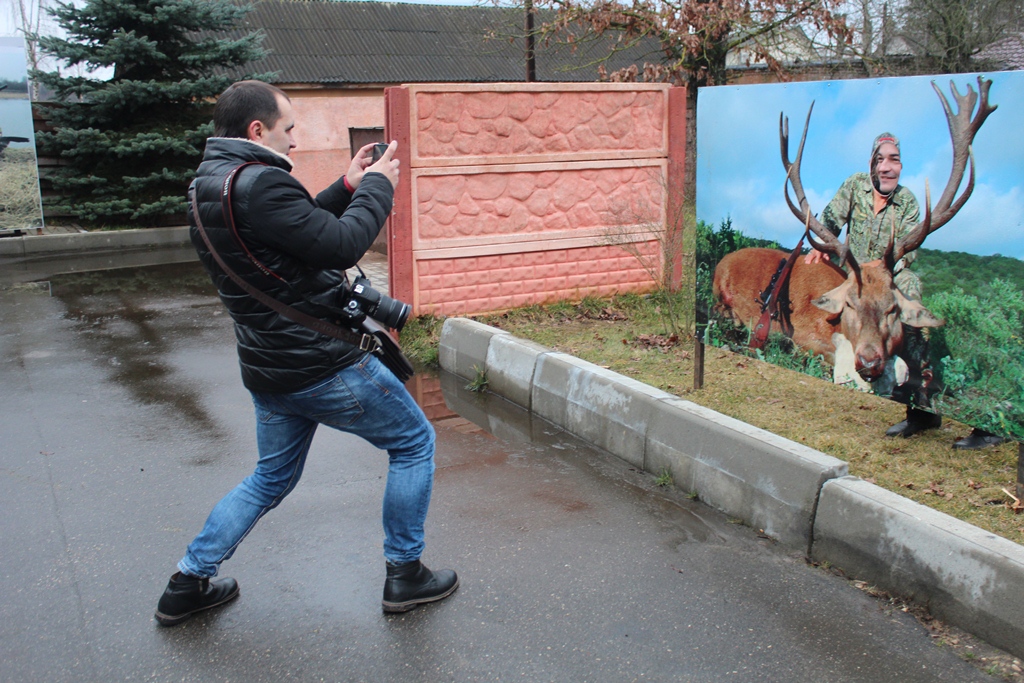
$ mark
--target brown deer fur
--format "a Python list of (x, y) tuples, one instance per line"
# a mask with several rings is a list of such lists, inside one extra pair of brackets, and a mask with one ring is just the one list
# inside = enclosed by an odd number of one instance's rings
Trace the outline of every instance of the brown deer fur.
[[(860, 286), (855, 271), (848, 275), (830, 263), (805, 264), (801, 256), (794, 264), (787, 287), (782, 290), (778, 320), (772, 320), (771, 331), (786, 334), (799, 346), (834, 362), (833, 332), (841, 332), (854, 347), (856, 370), (867, 380), (877, 379), (887, 361), (901, 347), (903, 334), (901, 322), (918, 327), (933, 327), (943, 324), (919, 302), (907, 298), (894, 286), (892, 273), (884, 263), (868, 264), (860, 267)], [(714, 271), (713, 288), (717, 311), (739, 324), (752, 328), (761, 314), (759, 295), (766, 287), (785, 252), (761, 248), (747, 248), (725, 255)]]

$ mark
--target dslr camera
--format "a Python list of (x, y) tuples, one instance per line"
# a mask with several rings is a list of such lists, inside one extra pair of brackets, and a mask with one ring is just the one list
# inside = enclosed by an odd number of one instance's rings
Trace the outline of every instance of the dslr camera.
[(411, 309), (409, 305), (385, 295), (372, 287), (370, 281), (360, 269), (360, 275), (354, 278), (348, 290), (346, 299), (343, 304), (343, 312), (352, 324), (357, 325), (367, 316), (388, 327), (400, 331), (406, 322)]

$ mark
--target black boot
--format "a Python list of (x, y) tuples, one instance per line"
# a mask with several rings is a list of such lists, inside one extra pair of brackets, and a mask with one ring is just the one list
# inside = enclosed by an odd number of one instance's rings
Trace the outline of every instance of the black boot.
[(420, 604), (438, 601), (451, 595), (458, 587), (459, 581), (455, 572), (451, 570), (432, 571), (417, 560), (401, 565), (396, 565), (388, 562), (386, 566), (387, 575), (384, 587), (382, 606), (384, 612), (391, 613), (407, 612)]
[(902, 437), (907, 438), (925, 430), (931, 429), (935, 429), (941, 426), (941, 416), (937, 414), (907, 406), (906, 419), (889, 428), (886, 432), (886, 436), (891, 437)]
[(968, 436), (954, 442), (953, 449), (972, 450), (995, 446), (1004, 443), (1006, 439), (980, 429), (974, 428)]
[(231, 578), (222, 578), (216, 579), (192, 577), (178, 572), (173, 575), (159, 601), (155, 617), (162, 626), (171, 626), (183, 622), (197, 612), (222, 605), (238, 597), (239, 589), (237, 582)]

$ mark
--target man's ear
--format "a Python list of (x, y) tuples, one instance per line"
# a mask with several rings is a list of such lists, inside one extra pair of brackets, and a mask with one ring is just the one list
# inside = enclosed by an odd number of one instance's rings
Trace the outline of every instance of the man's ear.
[(258, 120), (254, 120), (247, 125), (247, 136), (250, 141), (259, 141), (265, 128), (264, 124)]

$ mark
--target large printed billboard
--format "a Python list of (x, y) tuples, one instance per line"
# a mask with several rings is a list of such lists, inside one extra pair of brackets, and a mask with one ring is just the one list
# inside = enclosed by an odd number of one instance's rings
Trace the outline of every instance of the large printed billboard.
[(18, 37), (0, 37), (0, 234), (14, 234), (26, 228), (42, 227), (42, 214), (35, 149), (31, 104), (23, 38)]
[(826, 379), (946, 415), (981, 429), (1019, 440), (1024, 438), (1024, 228), (1024, 127), (1024, 72), (716, 87), (701, 89), (698, 107), (697, 213), (698, 221), (698, 310), (706, 341), (795, 366)]

